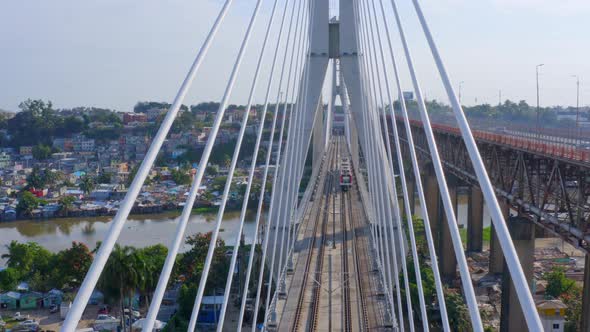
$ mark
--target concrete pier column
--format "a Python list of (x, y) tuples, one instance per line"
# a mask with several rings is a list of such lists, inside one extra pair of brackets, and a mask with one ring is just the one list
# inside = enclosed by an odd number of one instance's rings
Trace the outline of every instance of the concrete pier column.
[(408, 196), (410, 207), (410, 213), (415, 216), (415, 203), (416, 205), (415, 197), (415, 193), (416, 189), (415, 185), (415, 181), (412, 177), (408, 177), (407, 180), (407, 184)]
[[(432, 234), (434, 241), (435, 248), (438, 248), (438, 243), (439, 213), (440, 197), (438, 185), (436, 177), (433, 170), (425, 175), (423, 183), (424, 188), (424, 192), (426, 203), (426, 208), (428, 213), (428, 217), (430, 222)], [(439, 258), (441, 253), (438, 253)]]
[[(440, 272), (441, 270), (441, 277), (443, 281), (449, 284), (455, 279), (457, 275), (456, 271), (457, 263), (452, 240), (449, 229), (449, 227), (445, 213), (444, 207), (439, 194), (439, 226), (438, 230), (439, 242), (438, 253)], [(457, 181), (451, 177), (447, 177), (447, 185), (455, 214), (457, 216)]]
[(468, 202), (467, 239), (467, 251), (472, 252), (481, 252), (483, 247), (483, 208), (484, 202), (483, 195), (479, 187), (472, 186), (470, 189), (470, 193)]
[(315, 113), (315, 119), (312, 133), (312, 167), (315, 169), (320, 164), (323, 157), (325, 136), (329, 133), (325, 133), (324, 122), (324, 117), (323, 104), (320, 98), (320, 102), (316, 112)]
[[(490, 250), (489, 265), (489, 273), (498, 274), (503, 272), (503, 256), (501, 247), (496, 234), (495, 229), (492, 221), (491, 228)], [(505, 220), (508, 221), (510, 214), (510, 206), (508, 202), (504, 199), (498, 199), (499, 204), (503, 215)]]
[[(535, 226), (533, 222), (525, 218), (519, 217), (513, 217), (507, 221), (509, 230), (519, 259), (526, 278), (529, 283), (529, 288), (532, 288), (534, 256), (535, 240)], [(500, 326), (500, 331), (528, 331), (527, 324), (518, 299), (516, 291), (506, 264), (504, 263), (504, 269), (502, 281), (502, 304)]]
[(584, 280), (582, 300), (581, 329), (582, 332), (590, 332), (590, 318), (589, 320), (590, 314), (590, 254), (586, 254), (585, 259)]

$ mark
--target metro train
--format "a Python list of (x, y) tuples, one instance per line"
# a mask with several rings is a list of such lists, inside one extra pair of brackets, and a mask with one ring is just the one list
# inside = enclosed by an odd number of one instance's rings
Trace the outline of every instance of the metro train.
[(342, 158), (340, 162), (339, 170), (340, 172), (340, 176), (339, 180), (341, 189), (343, 191), (348, 191), (352, 184), (352, 171), (351, 167), (350, 162), (347, 158)]

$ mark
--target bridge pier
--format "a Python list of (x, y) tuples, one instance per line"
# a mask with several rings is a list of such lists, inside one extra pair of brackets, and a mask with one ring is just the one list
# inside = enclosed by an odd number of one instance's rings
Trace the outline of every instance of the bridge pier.
[[(489, 264), (489, 273), (494, 274), (498, 274), (503, 272), (503, 268), (504, 260), (501, 247), (494, 228), (493, 221), (491, 227), (490, 249)], [(507, 200), (503, 199), (498, 199), (498, 200), (504, 219), (508, 222), (510, 215), (510, 206)]]
[(483, 213), (484, 201), (482, 192), (479, 187), (471, 186), (468, 204), (467, 237), (467, 252), (481, 252), (483, 248)]
[(582, 298), (581, 331), (584, 332), (590, 332), (590, 318), (589, 320), (590, 314), (590, 254), (586, 254), (585, 258), (584, 281), (583, 291)]
[[(531, 288), (531, 283), (533, 276), (533, 270), (535, 241), (535, 224), (531, 221), (525, 218), (520, 217), (508, 218), (507, 224), (519, 259), (526, 278), (529, 282), (529, 288)], [(505, 262), (502, 280), (502, 304), (500, 324), (500, 331), (527, 331), (528, 327), (518, 299), (516, 291)]]
[[(440, 200), (440, 195), (437, 180), (433, 170), (425, 176), (424, 181), (424, 191), (426, 203), (426, 207), (428, 215), (430, 222), (432, 234), (434, 241), (435, 248), (438, 248), (439, 238), (438, 234), (439, 226), (439, 207), (442, 203)], [(438, 254), (439, 258), (441, 255), (439, 252)]]
[[(442, 280), (450, 285), (457, 275), (456, 268), (457, 270), (457, 262), (449, 227), (440, 195), (438, 195), (439, 219), (438, 233), (439, 235), (439, 254), (438, 256)], [(447, 177), (447, 185), (455, 215), (457, 214), (457, 181), (452, 177)]]
[(415, 180), (411, 177), (407, 179), (407, 186), (408, 196), (410, 208), (410, 214), (413, 216), (415, 213), (415, 190), (416, 192), (415, 184)]

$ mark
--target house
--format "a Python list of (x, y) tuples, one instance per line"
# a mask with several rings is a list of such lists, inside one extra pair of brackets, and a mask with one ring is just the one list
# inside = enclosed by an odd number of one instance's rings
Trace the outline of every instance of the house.
[(123, 121), (125, 125), (140, 123), (144, 123), (147, 122), (148, 118), (146, 114), (142, 113), (124, 113), (123, 116)]
[(203, 296), (199, 313), (198, 318), (198, 323), (207, 325), (212, 324), (217, 324), (218, 319), (220, 314), (221, 306), (225, 297), (217, 295), (218, 296)]
[(157, 319), (164, 322), (168, 322), (177, 311), (179, 307), (178, 302), (177, 303), (180, 291), (181, 285), (182, 284), (178, 283), (165, 291), (160, 308), (157, 315)]
[(8, 207), (4, 210), (2, 217), (3, 222), (4, 221), (12, 221), (16, 219), (16, 210), (12, 208)]
[(29, 284), (26, 282), (20, 282), (17, 286), (17, 291), (22, 292), (28, 292), (29, 290)]
[(21, 146), (19, 149), (19, 154), (22, 155), (32, 155), (32, 151), (33, 147), (31, 146)]
[(539, 314), (544, 331), (564, 332), (565, 317), (565, 313), (567, 306), (560, 300), (554, 299), (552, 300), (541, 300), (536, 303), (537, 310)]
[(94, 151), (95, 147), (95, 140), (86, 138), (84, 136), (80, 135), (74, 138), (73, 143), (73, 150), (77, 152), (90, 151)]
[(20, 309), (34, 309), (39, 308), (43, 306), (43, 294), (36, 292), (30, 291), (32, 292), (28, 292), (21, 295), (20, 304)]
[(11, 292), (13, 291), (2, 294), (0, 294), (0, 309), (6, 309), (13, 310), (19, 308), (21, 294), (17, 292)]
[(11, 155), (5, 152), (1, 152), (0, 155), (0, 168), (6, 168), (10, 165), (11, 161)]
[(43, 306), (47, 308), (48, 308), (52, 305), (55, 305), (60, 306), (63, 300), (63, 292), (60, 292), (62, 291), (56, 289), (52, 289), (47, 293), (43, 299)]

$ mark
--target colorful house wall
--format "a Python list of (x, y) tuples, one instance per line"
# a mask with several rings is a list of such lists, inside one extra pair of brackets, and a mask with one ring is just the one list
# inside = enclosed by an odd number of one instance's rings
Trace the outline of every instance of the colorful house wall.
[(21, 295), (20, 304), (20, 309), (35, 309), (43, 306), (43, 296), (41, 293), (33, 292), (29, 292)]
[(16, 292), (7, 292), (9, 293), (0, 294), (0, 308), (3, 309), (17, 309), (19, 305), (19, 301), (21, 296), (21, 294)]

